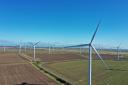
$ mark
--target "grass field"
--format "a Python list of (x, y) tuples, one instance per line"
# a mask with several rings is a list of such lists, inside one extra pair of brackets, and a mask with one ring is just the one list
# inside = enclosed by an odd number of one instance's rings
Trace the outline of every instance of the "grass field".
[[(126, 61), (110, 61), (112, 60), (105, 61), (110, 64), (109, 65), (111, 69), (112, 70), (107, 70), (104, 66), (101, 61), (98, 60), (94, 60), (93, 63), (93, 85), (128, 85), (128, 75), (127, 77), (128, 73), (128, 62)], [(88, 74), (87, 76), (88, 71), (87, 68), (88, 64), (86, 63), (89, 63), (85, 60), (80, 60), (78, 61), (59, 62), (49, 63), (42, 65), (47, 68), (53, 72), (64, 78), (65, 78), (70, 81), (75, 85), (87, 85), (88, 81), (87, 83)]]

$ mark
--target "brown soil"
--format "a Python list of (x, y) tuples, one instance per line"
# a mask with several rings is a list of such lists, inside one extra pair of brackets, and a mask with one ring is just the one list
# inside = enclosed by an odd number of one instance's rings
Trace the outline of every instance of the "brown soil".
[(46, 62), (57, 61), (62, 61), (71, 60), (82, 59), (86, 59), (85, 56), (80, 55), (76, 54), (40, 54), (42, 55), (38, 54), (37, 57), (38, 58), (42, 61)]
[[(42, 61), (44, 62), (48, 62), (61, 61), (75, 60), (80, 59), (88, 59), (88, 55), (72, 54), (36, 54), (36, 58), (37, 58)], [(100, 54), (103, 59), (116, 59), (117, 58), (116, 55), (106, 54)], [(100, 58), (95, 55), (93, 55), (93, 59), (98, 59)], [(32, 56), (32, 55), (31, 54), (31, 56)]]
[[(57, 85), (57, 83), (53, 80), (49, 78), (38, 70), (32, 66), (32, 65), (25, 61), (26, 60), (22, 58), (16, 54), (0, 54), (0, 85), (32, 85), (30, 84), (35, 85)], [(27, 83), (28, 84), (23, 84), (23, 83)]]
[(24, 62), (26, 61), (17, 55), (19, 54), (15, 54), (9, 53), (11, 54), (7, 53), (9, 54), (4, 53), (6, 54), (0, 54), (0, 64), (3, 63), (13, 63)]
[(28, 84), (32, 84), (35, 85), (33, 84), (37, 85), (35, 84), (46, 85), (56, 85), (56, 83), (52, 80), (48, 78), (48, 77), (44, 75), (36, 69), (29, 64), (0, 64), (0, 85), (19, 85), (23, 83), (24, 82)]
[[(100, 56), (104, 59), (116, 59), (118, 57), (116, 55), (106, 54), (100, 54)], [(93, 59), (99, 59), (99, 57), (95, 55), (93, 55)]]

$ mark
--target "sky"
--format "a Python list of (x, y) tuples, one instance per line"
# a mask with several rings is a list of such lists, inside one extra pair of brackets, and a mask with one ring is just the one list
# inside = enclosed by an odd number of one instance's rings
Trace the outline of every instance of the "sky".
[(128, 34), (128, 1), (126, 0), (0, 0), (0, 40), (21, 41), (31, 41), (36, 42), (34, 41), (51, 42), (67, 43), (74, 44), (78, 44), (89, 43), (93, 34), (94, 30), (95, 30), (99, 20), (102, 20), (97, 34), (93, 43), (99, 45), (114, 47), (115, 47), (121, 43), (122, 48), (128, 48), (128, 38), (127, 40)]

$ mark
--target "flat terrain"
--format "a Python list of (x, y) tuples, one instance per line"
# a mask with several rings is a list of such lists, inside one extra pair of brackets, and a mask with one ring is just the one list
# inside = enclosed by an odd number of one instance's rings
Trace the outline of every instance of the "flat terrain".
[(29, 63), (25, 60), (16, 54), (8, 53), (10, 54), (0, 54), (0, 85), (20, 85), (25, 82), (26, 83), (36, 85), (58, 85), (55, 81), (51, 79), (42, 73)]
[[(36, 58), (41, 61), (45, 62), (49, 62), (62, 61), (68, 61), (72, 60), (70, 61), (77, 60), (81, 60), (86, 59), (84, 60), (88, 59), (88, 54), (87, 50), (83, 51), (85, 50), (82, 50), (81, 54), (80, 51), (77, 49), (72, 50), (74, 49), (71, 50), (67, 49), (63, 50), (61, 49), (57, 50), (59, 49), (50, 52), (50, 55), (48, 51), (49, 50), (36, 49)], [(117, 60), (117, 53), (116, 52), (112, 52), (114, 53), (107, 51), (109, 52), (105, 51), (106, 52), (99, 51), (101, 56), (102, 56), (103, 59), (110, 60)], [(33, 57), (33, 50), (31, 49), (32, 50), (28, 50), (25, 54), (31, 56), (29, 57)], [(99, 59), (99, 56), (98, 58), (94, 52), (93, 55), (93, 59), (95, 60)], [(122, 55), (120, 55), (121, 57), (122, 59)], [(127, 55), (122, 54), (125, 56)]]
[(23, 84), (21, 83), (25, 82), (29, 84), (33, 84), (48, 85), (56, 85), (56, 83), (52, 80), (48, 78), (48, 77), (44, 75), (36, 69), (34, 68), (29, 64), (0, 64), (0, 85), (12, 85)]
[[(101, 61), (97, 60), (94, 60), (93, 63), (93, 85), (128, 85), (128, 80), (127, 82), (128, 76), (127, 77), (128, 73), (128, 61), (118, 61), (106, 60), (106, 61), (109, 65), (111, 69), (111, 70), (106, 69), (104, 65), (103, 65)], [(44, 64), (42, 66), (50, 70), (54, 73), (70, 81), (75, 85), (87, 85), (88, 81), (87, 83), (88, 75), (87, 76), (88, 72), (88, 61), (84, 60), (78, 60), (76, 61), (61, 62), (57, 62)]]
[(49, 62), (60, 61), (64, 61), (69, 60), (72, 61), (70, 60), (83, 59), (87, 59), (85, 57), (77, 54), (45, 54), (41, 55), (39, 54), (37, 55), (40, 60), (44, 62)]
[(21, 58), (23, 57), (19, 57), (18, 54), (12, 53), (4, 53), (0, 54), (0, 64), (5, 63), (22, 63), (27, 61)]
[[(88, 52), (83, 51), (85, 52), (80, 53), (78, 49), (72, 50), (74, 49), (68, 50), (57, 50), (51, 51), (50, 55), (48, 51), (49, 50), (42, 50), (38, 49), (40, 50), (36, 50), (36, 59), (38, 59), (42, 62), (42, 66), (46, 68), (49, 71), (73, 83), (73, 85), (85, 85), (89, 82), (87, 82), (88, 78), (88, 60), (87, 62), (88, 56)], [(27, 62), (27, 60), (17, 54), (17, 50), (12, 50), (12, 52), (8, 49), (6, 53), (1, 52), (0, 55), (0, 85), (19, 85), (24, 82), (31, 84), (50, 85), (58, 85), (55, 81), (43, 74), (38, 70), (31, 65), (31, 64)], [(126, 85), (128, 84), (127, 78), (128, 80), (128, 67), (127, 55), (128, 54), (124, 53), (125, 57), (126, 60), (118, 61), (116, 60), (117, 58), (116, 52), (110, 54), (106, 52), (100, 52), (101, 56), (102, 56), (112, 69), (111, 70), (107, 70), (97, 56), (93, 53), (93, 85), (123, 85), (121, 84)], [(22, 50), (22, 53), (29, 55), (32, 59), (33, 57), (33, 49), (29, 49), (26, 53), (24, 52), (26, 51)]]
[[(85, 52), (85, 51), (80, 54), (81, 53), (77, 50), (69, 51), (70, 50), (58, 51), (59, 50), (55, 51), (55, 50), (50, 54), (45, 50), (46, 51), (40, 50), (36, 50), (36, 58), (40, 60), (42, 63), (42, 67), (49, 69), (47, 70), (57, 75), (62, 77), (62, 78), (67, 80), (74, 84), (75, 85), (87, 85), (88, 83), (88, 60), (88, 52)], [(99, 59), (93, 51), (93, 85), (127, 85), (128, 83), (127, 79), (128, 79), (128, 59), (127, 52), (124, 52), (120, 54), (121, 61), (117, 61), (117, 52), (107, 52), (100, 51), (100, 54), (102, 57), (107, 63), (110, 67), (112, 69), (106, 69), (102, 62)], [(33, 51), (32, 51), (27, 54), (32, 57), (33, 57)]]
[[(82, 59), (86, 59), (86, 56), (82, 55), (79, 54), (81, 53), (72, 52), (58, 51), (54, 51), (49, 54), (48, 51), (49, 50), (36, 50), (36, 58), (41, 61), (45, 62), (49, 62), (62, 61), (73, 60)], [(25, 53), (23, 53), (31, 57), (33, 57), (33, 50), (29, 51), (28, 51)]]
[[(66, 61), (80, 60), (87, 60), (88, 59), (88, 55), (86, 54), (87, 55), (83, 54), (69, 53), (65, 53), (61, 54), (36, 54), (36, 58), (41, 61), (44, 62), (51, 62), (60, 61), (58, 62), (63, 61), (61, 62)], [(117, 59), (117, 56), (116, 55), (106, 54), (101, 54), (102, 58), (108, 60), (112, 60)], [(94, 60), (98, 60), (100, 58), (98, 57), (94, 54), (93, 57)], [(30, 54), (32, 55), (28, 55), (32, 57), (34, 55)]]

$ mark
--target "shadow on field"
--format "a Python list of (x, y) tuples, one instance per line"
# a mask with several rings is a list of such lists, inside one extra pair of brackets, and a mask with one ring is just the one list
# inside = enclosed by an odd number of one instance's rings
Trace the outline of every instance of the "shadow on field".
[(117, 71), (128, 71), (128, 70), (122, 69), (116, 69), (110, 68), (112, 69), (107, 69), (105, 70)]
[(24, 82), (20, 83), (22, 84), (14, 84), (17, 85), (47, 85), (45, 84), (31, 84)]

